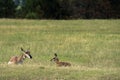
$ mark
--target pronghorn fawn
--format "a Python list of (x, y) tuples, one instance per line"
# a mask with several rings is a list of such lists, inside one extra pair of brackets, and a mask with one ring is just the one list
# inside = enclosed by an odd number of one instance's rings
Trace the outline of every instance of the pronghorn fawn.
[(25, 51), (22, 47), (21, 50), (23, 53), (19, 56), (15, 56), (11, 57), (11, 58), (8, 63), (9, 64), (22, 64), (25, 59), (25, 58), (29, 58), (32, 59), (32, 57), (29, 50)]
[(58, 58), (56, 53), (55, 52), (53, 59), (52, 57), (51, 61), (54, 61), (58, 67), (60, 67), (65, 66), (63, 67), (71, 66), (71, 64), (67, 62), (60, 62)]

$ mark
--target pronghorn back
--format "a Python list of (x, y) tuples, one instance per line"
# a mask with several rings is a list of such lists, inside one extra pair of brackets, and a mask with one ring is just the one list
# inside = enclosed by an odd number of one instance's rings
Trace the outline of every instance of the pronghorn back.
[(68, 66), (71, 66), (71, 64), (67, 62), (59, 62), (58, 61), (57, 66), (66, 66), (64, 67)]
[(18, 57), (16, 56), (12, 56), (14, 57), (11, 57), (8, 63), (9, 64), (17, 64), (17, 61)]

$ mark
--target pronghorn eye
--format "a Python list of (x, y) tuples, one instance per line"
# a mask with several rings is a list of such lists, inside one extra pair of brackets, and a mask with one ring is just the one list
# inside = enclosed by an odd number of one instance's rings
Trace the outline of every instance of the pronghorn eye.
[(30, 51), (28, 51), (24, 53), (29, 54), (30, 54)]

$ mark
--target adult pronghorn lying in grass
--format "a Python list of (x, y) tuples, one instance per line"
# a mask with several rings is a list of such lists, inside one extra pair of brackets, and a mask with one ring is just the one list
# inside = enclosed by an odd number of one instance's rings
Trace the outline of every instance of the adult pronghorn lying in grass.
[(60, 62), (58, 58), (56, 53), (53, 55), (56, 56), (52, 58), (51, 61), (54, 61), (57, 65), (57, 66), (61, 67), (62, 66), (66, 66), (64, 67), (69, 66), (71, 66), (71, 64), (67, 62)]
[(11, 57), (11, 58), (8, 63), (9, 64), (22, 64), (25, 58), (29, 58), (32, 59), (32, 57), (29, 50), (25, 51), (22, 47), (21, 50), (23, 53), (19, 56), (15, 56)]

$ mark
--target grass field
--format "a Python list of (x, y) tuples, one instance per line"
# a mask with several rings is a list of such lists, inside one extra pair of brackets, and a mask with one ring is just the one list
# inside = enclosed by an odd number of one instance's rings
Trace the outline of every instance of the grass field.
[[(120, 20), (26, 20), (4, 19), (0, 19), (0, 80), (120, 80)], [(26, 59), (23, 65), (7, 65), (7, 63), (12, 55), (20, 55), (21, 53), (20, 49), (22, 46), (25, 50), (26, 49), (30, 48), (31, 54), (34, 58), (32, 60), (28, 59)], [(73, 65), (70, 67), (57, 67), (54, 62), (50, 62), (50, 59), (54, 57), (53, 53), (57, 53), (60, 60), (69, 62)]]

